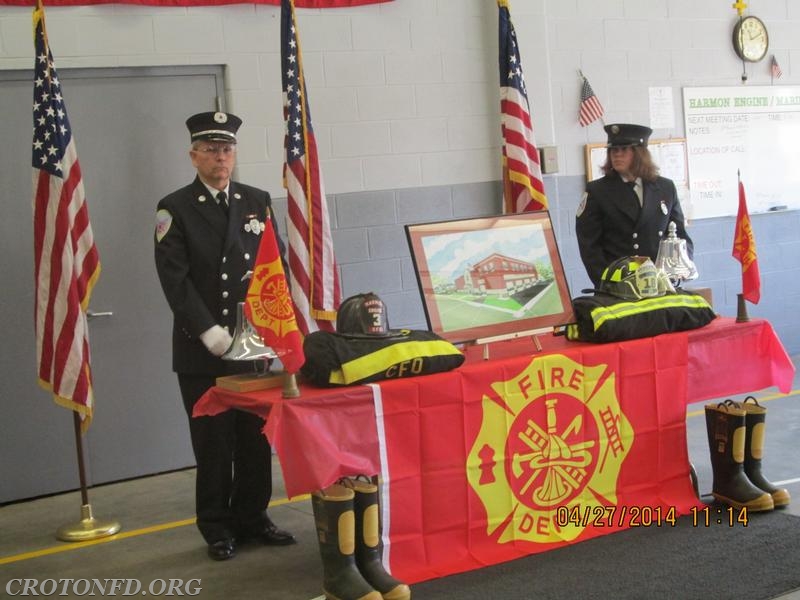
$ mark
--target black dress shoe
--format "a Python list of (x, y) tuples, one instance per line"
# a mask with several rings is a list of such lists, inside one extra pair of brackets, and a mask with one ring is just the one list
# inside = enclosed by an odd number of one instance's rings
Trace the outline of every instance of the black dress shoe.
[(288, 532), (280, 529), (273, 524), (270, 524), (260, 533), (253, 537), (264, 545), (281, 546), (295, 544), (296, 540), (294, 536)]
[(232, 539), (226, 539), (215, 542), (208, 545), (208, 554), (210, 558), (217, 561), (221, 561), (233, 558), (236, 554), (236, 547), (235, 540), (231, 538)]

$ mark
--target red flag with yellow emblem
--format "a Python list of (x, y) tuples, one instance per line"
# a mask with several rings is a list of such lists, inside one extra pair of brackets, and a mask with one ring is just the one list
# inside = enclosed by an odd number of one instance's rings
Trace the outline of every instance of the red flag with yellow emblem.
[(287, 373), (296, 373), (305, 361), (302, 336), (299, 330), (276, 239), (272, 228), (269, 224), (262, 233), (253, 273), (247, 293), (245, 305), (245, 315), (262, 338), (265, 344), (271, 347), (281, 360)]
[(432, 383), (421, 385), (413, 378), (389, 380), (374, 386), (379, 436), (381, 440), (384, 534), (390, 536), (383, 555), (395, 576), (410, 584), (550, 550), (631, 527), (674, 527), (678, 518), (700, 505), (692, 489), (686, 437), (688, 337), (682, 333), (628, 341), (623, 344), (569, 344), (554, 352), (531, 355), (527, 339), (493, 344), (493, 358), (508, 352), (502, 362), (479, 360), (469, 349), (466, 365), (446, 373), (429, 375)]
[(733, 250), (732, 254), (734, 258), (742, 264), (742, 292), (745, 299), (752, 303), (757, 304), (760, 299), (760, 276), (753, 231), (746, 203), (744, 187), (740, 179), (738, 186), (739, 190), (739, 202), (735, 230)]

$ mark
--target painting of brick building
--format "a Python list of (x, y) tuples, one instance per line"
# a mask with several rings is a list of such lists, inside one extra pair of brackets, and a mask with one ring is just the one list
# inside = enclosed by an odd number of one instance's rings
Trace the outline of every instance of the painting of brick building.
[(571, 302), (549, 215), (545, 211), (405, 226), (430, 329), (453, 342), (515, 334), (533, 329), (546, 329), (551, 326), (567, 323), (571, 317)]
[(532, 263), (496, 253), (492, 254), (466, 269), (464, 275), (456, 278), (455, 283), (455, 290), (477, 294), (486, 294), (501, 297), (509, 296), (527, 289), (533, 288), (540, 280), (536, 266)]

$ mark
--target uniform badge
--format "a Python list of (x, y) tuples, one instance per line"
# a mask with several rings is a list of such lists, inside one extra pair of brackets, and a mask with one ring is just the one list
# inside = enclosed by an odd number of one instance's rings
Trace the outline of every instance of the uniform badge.
[(172, 222), (172, 217), (168, 210), (161, 209), (156, 212), (156, 228), (155, 233), (158, 243), (162, 240), (169, 230)]
[(668, 210), (666, 203), (662, 200), (660, 203), (661, 210), (663, 214), (663, 215), (667, 216), (669, 211)]
[(206, 197), (205, 195), (201, 195), (198, 197), (198, 201), (202, 203), (206, 201)]
[(577, 209), (576, 216), (576, 217), (580, 217), (583, 213), (586, 207), (587, 202), (588, 194), (587, 192), (584, 192), (583, 196), (579, 205)]
[(244, 225), (244, 232), (252, 233), (256, 235), (260, 235), (265, 229), (265, 223), (260, 221), (253, 215), (249, 215), (244, 218), (248, 221)]
[(218, 123), (226, 123), (228, 119), (226, 114), (222, 112), (215, 112), (214, 117), (213, 115), (214, 120)]

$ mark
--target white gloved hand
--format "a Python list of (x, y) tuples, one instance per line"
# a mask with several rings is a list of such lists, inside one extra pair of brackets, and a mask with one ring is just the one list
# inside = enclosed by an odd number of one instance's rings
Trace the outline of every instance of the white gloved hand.
[(214, 326), (199, 335), (201, 340), (207, 348), (213, 355), (218, 357), (223, 355), (231, 345), (234, 340), (227, 330), (218, 325)]

